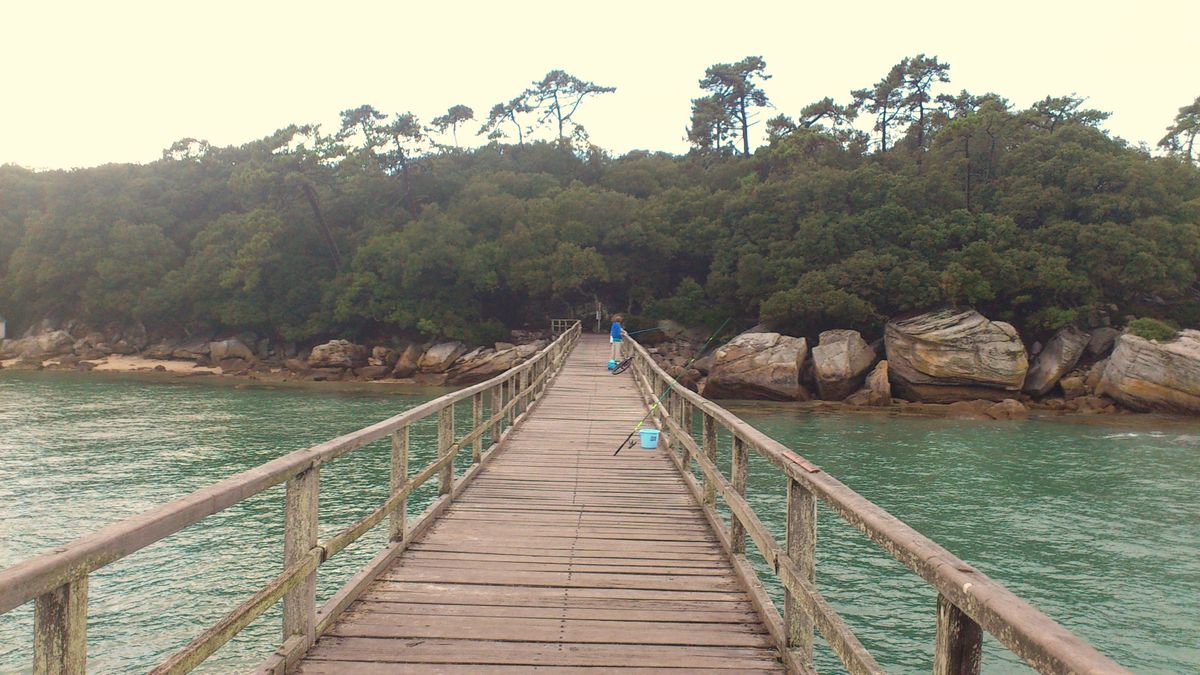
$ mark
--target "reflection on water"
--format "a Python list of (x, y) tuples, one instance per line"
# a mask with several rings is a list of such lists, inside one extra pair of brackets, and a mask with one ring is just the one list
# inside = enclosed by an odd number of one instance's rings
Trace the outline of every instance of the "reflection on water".
[[(1198, 426), (1145, 417), (1140, 423), (992, 422), (823, 414), (757, 405), (736, 412), (1003, 584), (1123, 664), (1143, 674), (1200, 672), (1200, 432)], [(0, 568), (282, 454), (366, 426), (437, 395), (429, 390), (391, 394), (381, 389), (238, 389), (213, 383), (149, 382), (93, 375), (0, 373)], [(144, 671), (195, 636), (281, 570), (283, 487), (279, 486), (106, 568), (92, 577), (89, 611), (90, 670)], [(935, 596), (930, 588), (827, 510), (820, 511), (817, 585), (890, 672), (929, 672), (932, 656)], [(377, 506), (387, 494), (387, 442), (374, 444), (321, 469), (321, 536), (326, 538)], [(253, 668), (279, 641), (278, 607), (211, 658), (204, 670), (217, 673)], [(749, 500), (783, 540), (784, 482), (769, 463), (755, 459), (751, 465)], [(30, 662), (32, 605), (0, 617), (0, 672), (28, 670)], [(319, 594), (325, 599), (383, 544), (384, 527), (320, 567)], [(412, 430), (413, 466), (421, 466), (435, 456), (436, 422), (431, 419)], [(985, 672), (1020, 671), (1023, 667), (990, 640), (985, 655)], [(410, 507), (414, 513), (432, 498), (432, 482)], [(838, 672), (827, 649), (818, 662), (823, 672)]]

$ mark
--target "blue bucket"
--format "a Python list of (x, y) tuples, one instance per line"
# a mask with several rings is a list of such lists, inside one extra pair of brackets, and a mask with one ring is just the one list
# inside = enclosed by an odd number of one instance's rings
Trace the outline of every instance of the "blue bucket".
[(617, 364), (617, 361), (610, 359), (607, 363), (607, 369), (610, 371), (614, 370)]
[(643, 429), (639, 431), (641, 448), (646, 449), (655, 449), (657, 448), (660, 430), (656, 429)]

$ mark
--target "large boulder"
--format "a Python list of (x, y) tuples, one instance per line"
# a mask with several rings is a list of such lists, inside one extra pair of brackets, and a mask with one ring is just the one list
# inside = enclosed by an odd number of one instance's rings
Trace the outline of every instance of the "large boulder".
[(414, 344), (410, 344), (399, 354), (392, 373), (392, 377), (399, 378), (408, 378), (412, 376), (416, 373), (420, 358), (424, 351), (420, 345)]
[(861, 386), (876, 358), (876, 353), (856, 330), (831, 330), (820, 333), (819, 344), (812, 349), (812, 361), (817, 387), (821, 398), (827, 400), (843, 400)]
[(804, 338), (785, 336), (778, 333), (744, 333), (734, 338), (715, 353), (712, 367), (703, 394), (710, 398), (762, 399), (777, 400), (807, 400), (811, 397), (800, 383), (800, 374), (807, 356), (807, 344)]
[(1161, 342), (1149, 340), (1127, 333), (1117, 339), (1115, 348), (1104, 367), (1096, 393), (1103, 394), (1130, 408), (1146, 411), (1156, 410), (1192, 413), (1200, 413), (1200, 330), (1183, 330), (1173, 339)]
[(207, 359), (210, 351), (210, 341), (206, 338), (198, 337), (186, 340), (173, 349), (171, 356), (176, 359), (198, 361)]
[(864, 385), (861, 389), (845, 399), (846, 404), (861, 406), (887, 406), (891, 404), (891, 389), (888, 368), (888, 361), (882, 360), (875, 367), (867, 377)]
[(418, 371), (426, 373), (444, 373), (453, 365), (456, 360), (467, 352), (466, 346), (462, 342), (453, 341), (433, 345), (421, 357), (418, 363)]
[(357, 368), (367, 365), (367, 351), (364, 346), (354, 344), (346, 340), (333, 340), (327, 343), (314, 347), (307, 360), (308, 365), (314, 368), (340, 368), (344, 369)]
[(1038, 398), (1047, 394), (1064, 375), (1073, 369), (1089, 344), (1090, 335), (1073, 326), (1067, 326), (1057, 332), (1038, 355), (1033, 365), (1029, 369), (1022, 390)]
[(220, 362), (229, 359), (239, 359), (248, 362), (252, 362), (256, 360), (255, 354), (247, 345), (237, 338), (232, 338), (224, 340), (210, 342), (209, 351), (210, 357), (213, 362)]
[(72, 353), (76, 341), (67, 331), (57, 330), (47, 332), (32, 336), (19, 341), (18, 353), (22, 357), (30, 360), (47, 358)]
[(472, 358), (463, 358), (456, 362), (447, 374), (446, 384), (452, 386), (464, 386), (478, 383), (493, 378), (525, 360), (521, 355), (516, 347), (499, 351), (489, 349), (481, 350)]
[(1012, 397), (1023, 385), (1028, 367), (1025, 349), (1015, 329), (1007, 323), (991, 321), (974, 310), (943, 309), (888, 323), (885, 330), (885, 346), (893, 388), (903, 397), (911, 400), (935, 403), (974, 399), (1001, 400)]
[(389, 347), (383, 346), (376, 346), (372, 348), (369, 363), (370, 366), (383, 366), (387, 367), (389, 371), (394, 368), (400, 355), (399, 353)]
[[(143, 356), (152, 359), (166, 360), (172, 358), (173, 353), (179, 346), (178, 340), (165, 339), (157, 343), (151, 345), (144, 351)], [(86, 350), (80, 350), (77, 342), (77, 353), (81, 353)]]

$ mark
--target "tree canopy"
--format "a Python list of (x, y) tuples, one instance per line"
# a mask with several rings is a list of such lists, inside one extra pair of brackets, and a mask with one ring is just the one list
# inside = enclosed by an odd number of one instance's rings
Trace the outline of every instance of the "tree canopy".
[[(311, 125), (294, 125), (239, 147), (218, 147), (192, 137), (179, 140), (155, 163), (42, 172), (0, 165), (0, 309), (14, 328), (47, 316), (103, 323), (141, 322), (159, 335), (248, 330), (294, 342), (418, 333), (481, 342), (503, 338), (507, 328), (543, 324), (548, 317), (588, 315), (597, 302), (630, 316), (715, 324), (729, 316), (744, 327), (763, 320), (788, 333), (813, 336), (823, 329), (850, 326), (878, 336), (887, 317), (944, 304), (969, 304), (1036, 337), (1065, 324), (1136, 315), (1188, 325), (1200, 324), (1200, 175), (1194, 150), (1197, 102), (1180, 109), (1157, 156), (1112, 137), (1099, 127), (1107, 113), (1088, 109), (1080, 96), (1051, 96), (1022, 111), (995, 93), (950, 92), (947, 65), (922, 55), (905, 59), (874, 85), (842, 100), (830, 96), (770, 120), (767, 143), (753, 151), (745, 138), (750, 110), (766, 105), (764, 63), (757, 57), (709, 68), (707, 93), (692, 110), (693, 151), (681, 156), (641, 151), (614, 157), (592, 144), (569, 143), (583, 98), (612, 91), (554, 70), (527, 92), (494, 107), (482, 124), (492, 143), (465, 151), (436, 142), (412, 113), (385, 113), (367, 105), (346, 110), (332, 136)], [(472, 110), (458, 103), (432, 123), (442, 133), (472, 120)], [(530, 141), (526, 132), (540, 118), (556, 140)]]

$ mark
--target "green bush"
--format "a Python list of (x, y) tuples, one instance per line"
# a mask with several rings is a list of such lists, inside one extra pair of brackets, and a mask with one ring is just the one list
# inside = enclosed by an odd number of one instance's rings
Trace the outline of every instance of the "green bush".
[(1127, 331), (1132, 334), (1150, 340), (1164, 340), (1172, 338), (1177, 334), (1178, 330), (1173, 326), (1165, 322), (1151, 318), (1139, 318), (1129, 322), (1127, 327)]

